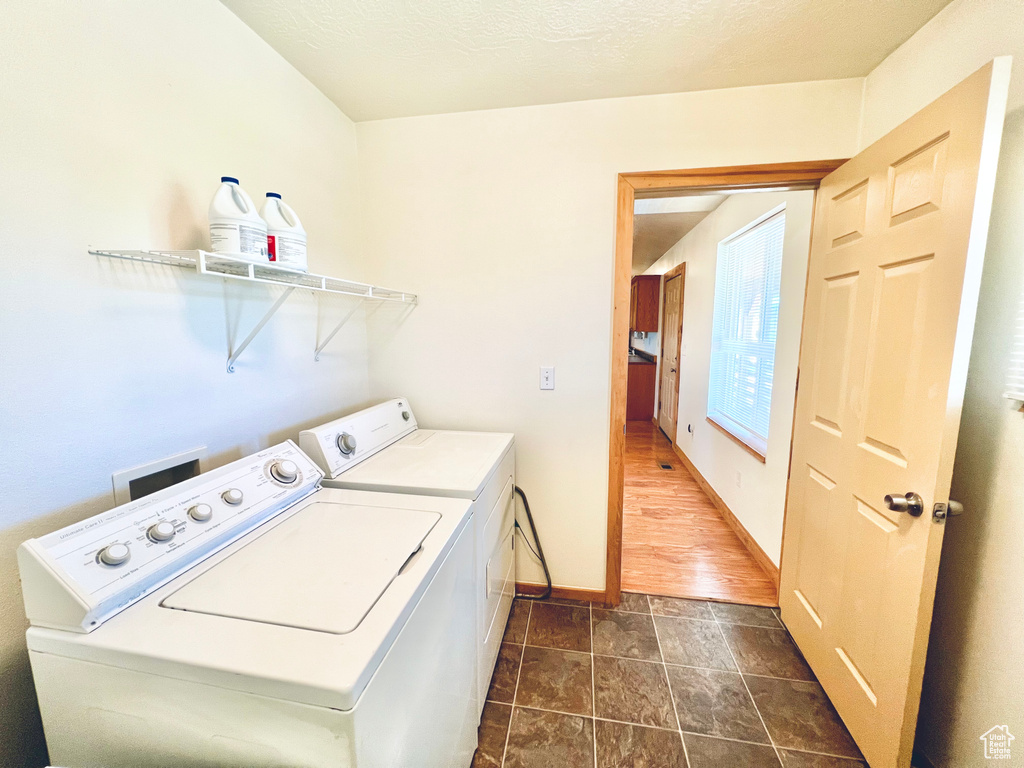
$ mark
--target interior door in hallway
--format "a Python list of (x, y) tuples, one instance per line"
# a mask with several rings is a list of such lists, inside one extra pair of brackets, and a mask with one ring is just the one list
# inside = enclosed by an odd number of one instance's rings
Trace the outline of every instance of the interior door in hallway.
[(663, 285), (662, 353), (660, 363), (661, 367), (659, 387), (659, 398), (658, 421), (661, 428), (674, 444), (676, 438), (678, 418), (680, 350), (681, 341), (685, 276), (685, 262), (666, 274)]
[(1009, 59), (996, 59), (822, 180), (816, 199), (783, 549), (780, 602), (785, 623), (873, 768), (904, 768), (910, 764), (944, 524), (932, 509), (948, 500), (1009, 79)]

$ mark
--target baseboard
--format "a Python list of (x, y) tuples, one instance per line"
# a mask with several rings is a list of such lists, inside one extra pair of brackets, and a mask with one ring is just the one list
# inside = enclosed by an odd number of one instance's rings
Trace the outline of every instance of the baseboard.
[[(567, 587), (553, 586), (551, 597), (559, 599), (572, 600), (597, 603), (602, 605), (606, 604), (606, 594), (604, 590), (591, 590)], [(516, 593), (521, 595), (534, 596), (542, 594), (546, 590), (546, 585), (532, 583), (516, 582)]]
[(780, 574), (779, 569), (749, 533), (724, 501), (697, 469), (691, 461), (674, 442), (672, 448), (681, 461), (716, 507), (721, 513), (726, 522), (735, 533), (754, 559), (774, 583), (778, 591), (780, 580)]

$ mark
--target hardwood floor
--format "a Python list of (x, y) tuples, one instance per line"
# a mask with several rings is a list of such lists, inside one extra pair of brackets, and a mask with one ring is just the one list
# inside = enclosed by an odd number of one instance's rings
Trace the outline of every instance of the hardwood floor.
[[(668, 439), (651, 422), (627, 421), (623, 520), (622, 589), (626, 591), (771, 606), (778, 605), (776, 586), (754, 559), (674, 453)], [(661, 462), (673, 465), (671, 470), (660, 469)]]

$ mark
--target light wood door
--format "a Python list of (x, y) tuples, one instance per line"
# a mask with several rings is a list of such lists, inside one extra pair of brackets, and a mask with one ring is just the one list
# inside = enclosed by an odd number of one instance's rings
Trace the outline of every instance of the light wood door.
[[(910, 766), (944, 524), (932, 520), (933, 504), (947, 502), (971, 341), (1009, 77), (1009, 59), (996, 59), (824, 179), (818, 192), (813, 230), (785, 530), (780, 596), (783, 619), (872, 767)], [(890, 510), (884, 497), (911, 491), (923, 497), (923, 515)]]
[(677, 275), (670, 273), (666, 276), (663, 291), (662, 352), (660, 364), (658, 421), (660, 427), (674, 443), (677, 435), (679, 388), (679, 374), (683, 300), (685, 279), (685, 263)]

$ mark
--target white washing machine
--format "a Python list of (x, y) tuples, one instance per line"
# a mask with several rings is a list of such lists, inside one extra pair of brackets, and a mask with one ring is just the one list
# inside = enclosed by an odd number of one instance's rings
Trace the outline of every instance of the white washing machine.
[(514, 485), (515, 453), (514, 434), (419, 429), (407, 400), (400, 398), (360, 411), (300, 434), (300, 446), (325, 472), (324, 486), (339, 488), (458, 498), (472, 501), (475, 544), (478, 664), (477, 681), (478, 706), (482, 709), (514, 595), (515, 585), (514, 527), (515, 517)]
[(469, 766), (476, 744), (476, 623), (471, 506), (467, 500), (321, 488), (321, 470), (289, 441), (20, 546), (18, 556), (30, 629), (27, 640), (51, 761), (67, 767), (274, 766), (405, 768)]

